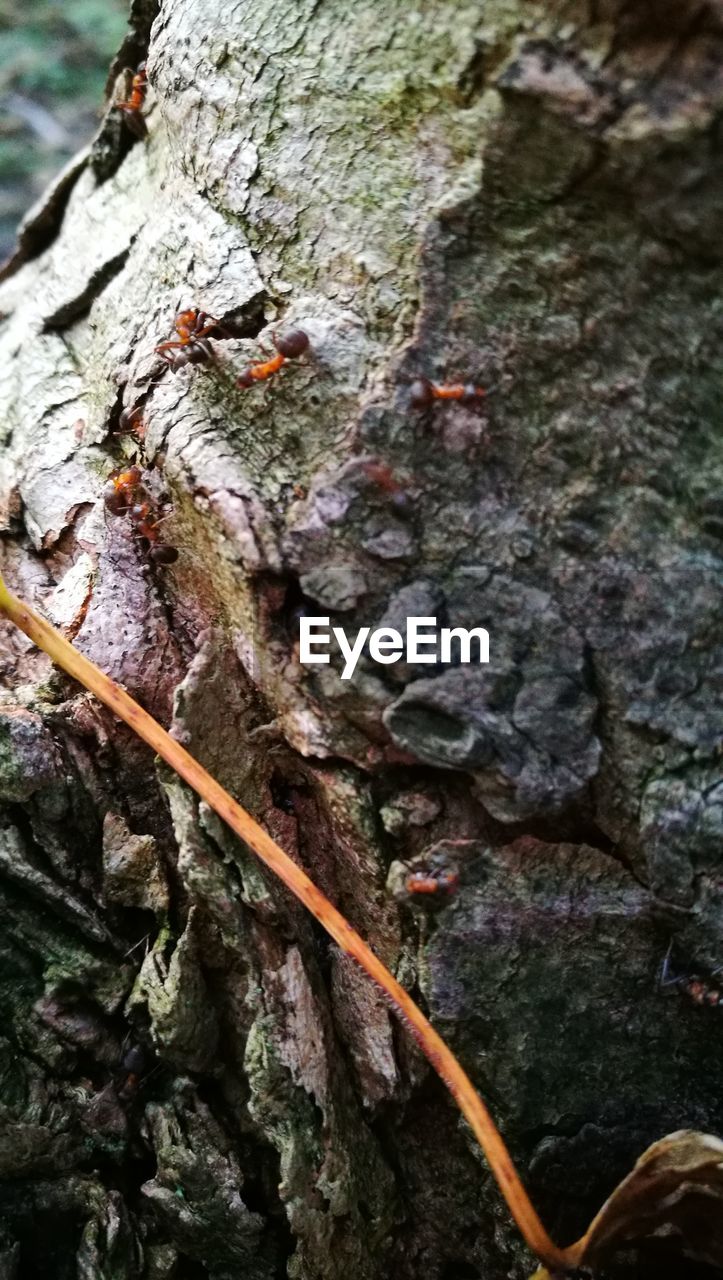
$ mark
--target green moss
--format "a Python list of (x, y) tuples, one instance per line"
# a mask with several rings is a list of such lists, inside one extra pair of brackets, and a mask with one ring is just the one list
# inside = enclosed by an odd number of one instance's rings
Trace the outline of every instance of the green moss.
[(15, 4), (7, 0), (0, 12), (3, 54), (0, 64), (0, 79), (4, 88), (31, 95), (39, 95), (49, 106), (58, 97), (84, 100), (102, 95), (108, 64), (123, 36), (127, 7), (123, 0), (73, 0), (62, 4), (52, 0), (35, 0), (32, 6)]
[(31, 176), (35, 170), (37, 162), (24, 139), (18, 136), (6, 138), (0, 143), (0, 181), (7, 182), (18, 181)]
[(0, 180), (5, 188), (4, 216), (0, 221), (0, 256), (11, 249), (16, 225), (51, 177), (95, 130), (103, 100), (109, 63), (125, 34), (128, 7), (125, 0), (33, 0), (33, 4), (22, 4), (17, 0), (0, 0), (0, 96), (6, 99), (6, 112), (0, 144)]

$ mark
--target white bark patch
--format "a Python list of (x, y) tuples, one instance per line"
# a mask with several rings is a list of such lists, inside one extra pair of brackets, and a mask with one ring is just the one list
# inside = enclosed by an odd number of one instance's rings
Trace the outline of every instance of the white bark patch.
[(93, 561), (88, 554), (84, 552), (63, 577), (45, 602), (45, 611), (50, 620), (58, 627), (72, 629), (82, 620), (92, 588), (94, 573)]
[(287, 1010), (285, 1034), (279, 1045), (281, 1059), (290, 1071), (295, 1083), (301, 1085), (325, 1111), (329, 1100), (329, 1085), (327, 1055), (323, 1025), (317, 1003), (303, 965), (299, 948), (291, 947), (279, 974)]

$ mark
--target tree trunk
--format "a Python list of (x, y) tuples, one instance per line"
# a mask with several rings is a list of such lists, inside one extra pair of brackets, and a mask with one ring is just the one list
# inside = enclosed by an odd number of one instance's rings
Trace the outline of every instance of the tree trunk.
[[(492, 1107), (550, 1231), (563, 1244), (574, 1238), (649, 1141), (681, 1126), (722, 1131), (723, 1071), (714, 1050), (720, 1012), (695, 1008), (656, 978), (671, 940), (670, 973), (711, 973), (723, 957), (720, 774), (715, 656), (723, 498), (714, 434), (720, 423), (722, 3), (685, 0), (473, 4), (466, 0), (202, 0), (136, 0), (115, 73), (147, 56), (146, 139), (111, 108), (92, 144), (27, 220), (1, 292), (3, 570), (11, 584), (176, 733), (301, 864), (423, 1003)], [(518, 1280), (534, 1268), (458, 1113), (380, 997), (243, 847), (119, 724), (6, 627), (0, 729), (2, 960), (0, 1278), (396, 1280)], [(326, 616), (349, 633), (421, 617), (490, 630), (490, 665), (360, 662), (354, 674), (299, 663), (298, 624), (302, 615)], [(163, 534), (180, 558), (163, 568), (100, 499), (108, 473), (134, 454), (174, 505)], [(172, 371), (154, 354), (179, 308), (195, 305), (223, 321), (213, 363)], [(306, 331), (311, 351), (248, 390), (235, 380), (275, 329)], [(490, 388), (488, 397), (414, 404), (418, 378)], [(121, 408), (143, 410), (135, 440), (119, 433)], [(410, 872), (438, 884), (433, 894), (410, 889)]]

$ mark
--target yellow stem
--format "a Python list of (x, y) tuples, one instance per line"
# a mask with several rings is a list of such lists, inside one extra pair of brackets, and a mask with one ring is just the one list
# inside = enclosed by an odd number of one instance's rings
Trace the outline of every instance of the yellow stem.
[(486, 1107), (449, 1048), (387, 968), (379, 960), (355, 930), (295, 862), (183, 747), (178, 743), (118, 685), (95, 666), (47, 622), (9, 592), (0, 577), (0, 610), (56, 663), (98, 697), (182, 777), (286, 885), (311, 912), (346, 954), (352, 957), (383, 990), (410, 1029), (424, 1054), (450, 1091), (470, 1125), (486, 1157), (516, 1223), (531, 1250), (552, 1270), (569, 1267), (569, 1251), (561, 1251), (549, 1238), (521, 1182), (503, 1140)]

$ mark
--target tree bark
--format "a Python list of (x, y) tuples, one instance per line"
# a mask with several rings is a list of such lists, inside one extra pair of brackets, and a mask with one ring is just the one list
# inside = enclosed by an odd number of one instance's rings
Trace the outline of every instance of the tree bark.
[[(342, 0), (133, 0), (130, 33), (113, 73), (148, 57), (147, 139), (137, 139), (111, 107), (95, 139), (27, 220), (0, 294), (2, 566), (11, 584), (167, 725), (303, 865), (429, 1011), (492, 1107), (550, 1231), (562, 1244), (574, 1239), (647, 1143), (681, 1126), (722, 1132), (719, 1012), (691, 1006), (656, 978), (670, 941), (672, 973), (712, 973), (722, 958), (719, 609), (723, 495), (720, 453), (722, 3), (574, 3)], [(3, 920), (0, 1277), (342, 1280), (500, 1280), (533, 1270), (467, 1129), (382, 1000), (243, 847), (129, 733), (6, 627), (0, 712), (0, 909)], [(346, 627), (403, 626), (410, 615), (490, 630), (490, 666), (360, 663), (353, 678), (298, 663), (298, 617), (305, 611)], [(135, 453), (174, 502), (165, 536), (181, 551), (175, 566), (159, 569), (100, 500), (107, 473)], [(179, 308), (194, 304), (224, 322), (213, 365), (172, 373), (153, 355)], [(306, 330), (311, 354), (247, 391), (234, 381), (276, 327)], [(409, 387), (417, 377), (490, 387), (486, 400), (414, 408)], [(456, 894), (413, 895), (408, 870), (460, 876)], [(142, 441), (119, 435), (121, 408), (143, 409)], [(631, 1261), (614, 1275), (649, 1274)]]

